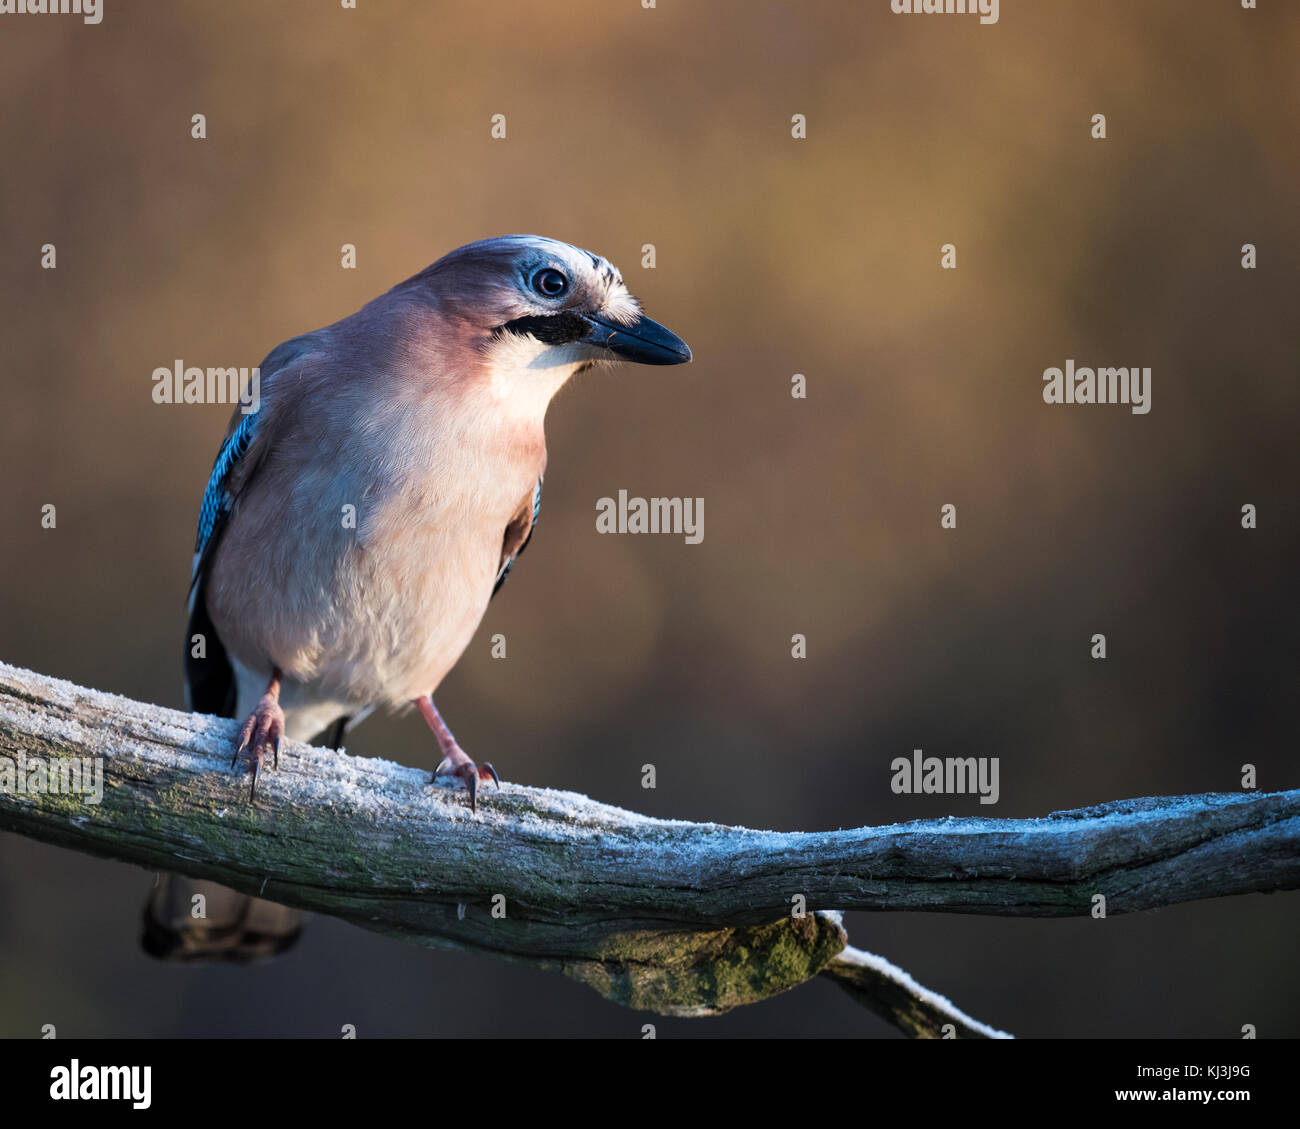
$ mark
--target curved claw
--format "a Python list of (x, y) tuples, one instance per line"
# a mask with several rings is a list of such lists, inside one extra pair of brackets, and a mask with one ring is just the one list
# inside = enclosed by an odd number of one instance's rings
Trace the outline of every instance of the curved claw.
[(480, 781), (491, 779), (497, 789), (500, 790), (500, 779), (494, 767), (487, 762), (480, 766), (467, 758), (455, 761), (449, 756), (443, 758), (435, 770), (434, 777), (449, 775), (457, 778), (464, 782), (468, 791), (472, 813), (477, 811), (477, 798)]
[(241, 757), (246, 756), (250, 764), (251, 778), (249, 797), (250, 803), (255, 799), (258, 776), (264, 760), (268, 752), (272, 755), (274, 767), (278, 769), (278, 759), (284, 736), (285, 718), (278, 701), (278, 681), (259, 702), (242, 727), (230, 768), (235, 769)]
[(248, 747), (256, 725), (257, 718), (255, 714), (246, 721), (241, 729), (239, 739), (230, 766), (233, 770), (236, 765), (240, 756)]

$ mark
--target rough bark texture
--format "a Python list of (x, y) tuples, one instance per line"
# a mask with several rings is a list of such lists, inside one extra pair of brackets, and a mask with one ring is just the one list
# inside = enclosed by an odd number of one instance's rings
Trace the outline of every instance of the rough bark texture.
[[(922, 999), (893, 974), (843, 955), (845, 938), (835, 909), (919, 910), (1043, 917), (1088, 914), (1098, 893), (1111, 914), (1224, 895), (1300, 886), (1300, 792), (1134, 799), (1022, 821), (958, 818), (828, 832), (776, 832), (648, 818), (571, 793), (504, 784), (499, 794), (488, 789), (474, 817), (460, 789), (430, 782), (428, 773), (385, 761), (286, 743), (278, 771), (264, 771), (255, 806), (247, 802), (247, 778), (228, 767), (236, 722), (162, 709), (0, 664), (0, 758), (0, 772), (23, 756), (53, 767), (77, 757), (103, 758), (104, 800), (92, 805), (82, 795), (6, 790), (0, 774), (0, 827), (72, 849), (207, 879), (433, 947), (464, 947), (559, 969), (621, 1003), (667, 1014), (711, 1014), (775, 994), (824, 971), (859, 997), (872, 985), (878, 1009), (912, 1034), (933, 1034), (955, 1014)], [(807, 916), (791, 917), (794, 896), (806, 898)]]

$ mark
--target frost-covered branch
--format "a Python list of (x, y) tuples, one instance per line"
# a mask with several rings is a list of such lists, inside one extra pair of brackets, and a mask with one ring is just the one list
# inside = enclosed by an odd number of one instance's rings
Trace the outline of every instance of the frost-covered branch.
[[(286, 742), (278, 772), (264, 771), (255, 806), (247, 802), (246, 781), (228, 769), (236, 722), (147, 705), (0, 664), (0, 828), (84, 852), (202, 878), (429, 946), (471, 949), (561, 970), (621, 1003), (667, 1014), (711, 1014), (775, 994), (823, 972), (913, 1034), (932, 1034), (951, 1021), (961, 1034), (979, 1035), (982, 1027), (883, 962), (847, 948), (836, 910), (919, 910), (1043, 917), (1088, 914), (1099, 894), (1111, 915), (1207, 897), (1300, 887), (1300, 792), (1132, 799), (1025, 821), (957, 818), (828, 832), (776, 832), (649, 818), (571, 793), (504, 784), (471, 814), (461, 791), (430, 783), (427, 771)], [(103, 768), (102, 803), (69, 792), (17, 790), (42, 765), (56, 775), (81, 757)]]

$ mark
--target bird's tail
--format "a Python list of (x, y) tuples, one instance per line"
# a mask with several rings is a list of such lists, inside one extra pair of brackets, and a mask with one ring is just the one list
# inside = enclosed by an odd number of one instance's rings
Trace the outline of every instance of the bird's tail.
[[(293, 948), (303, 930), (304, 913), (258, 897), (242, 894), (214, 882), (193, 879), (172, 873), (161, 873), (144, 906), (141, 944), (146, 954), (162, 960), (181, 961), (220, 960), (245, 963), (275, 957)], [(338, 749), (352, 717), (341, 717), (312, 741)]]
[(221, 885), (165, 872), (159, 876), (144, 908), (141, 943), (145, 952), (155, 958), (174, 961), (221, 960), (246, 963), (279, 955), (293, 947), (302, 931), (303, 913), (269, 901), (240, 893)]

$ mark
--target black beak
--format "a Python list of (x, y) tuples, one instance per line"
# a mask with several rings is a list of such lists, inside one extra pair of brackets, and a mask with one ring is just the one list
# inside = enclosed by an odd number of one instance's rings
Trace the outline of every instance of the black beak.
[(643, 315), (633, 324), (628, 327), (594, 315), (587, 315), (586, 319), (592, 326), (592, 331), (584, 340), (589, 344), (607, 349), (622, 359), (641, 364), (656, 365), (673, 365), (687, 362), (692, 359), (691, 351), (685, 342), (662, 325)]

